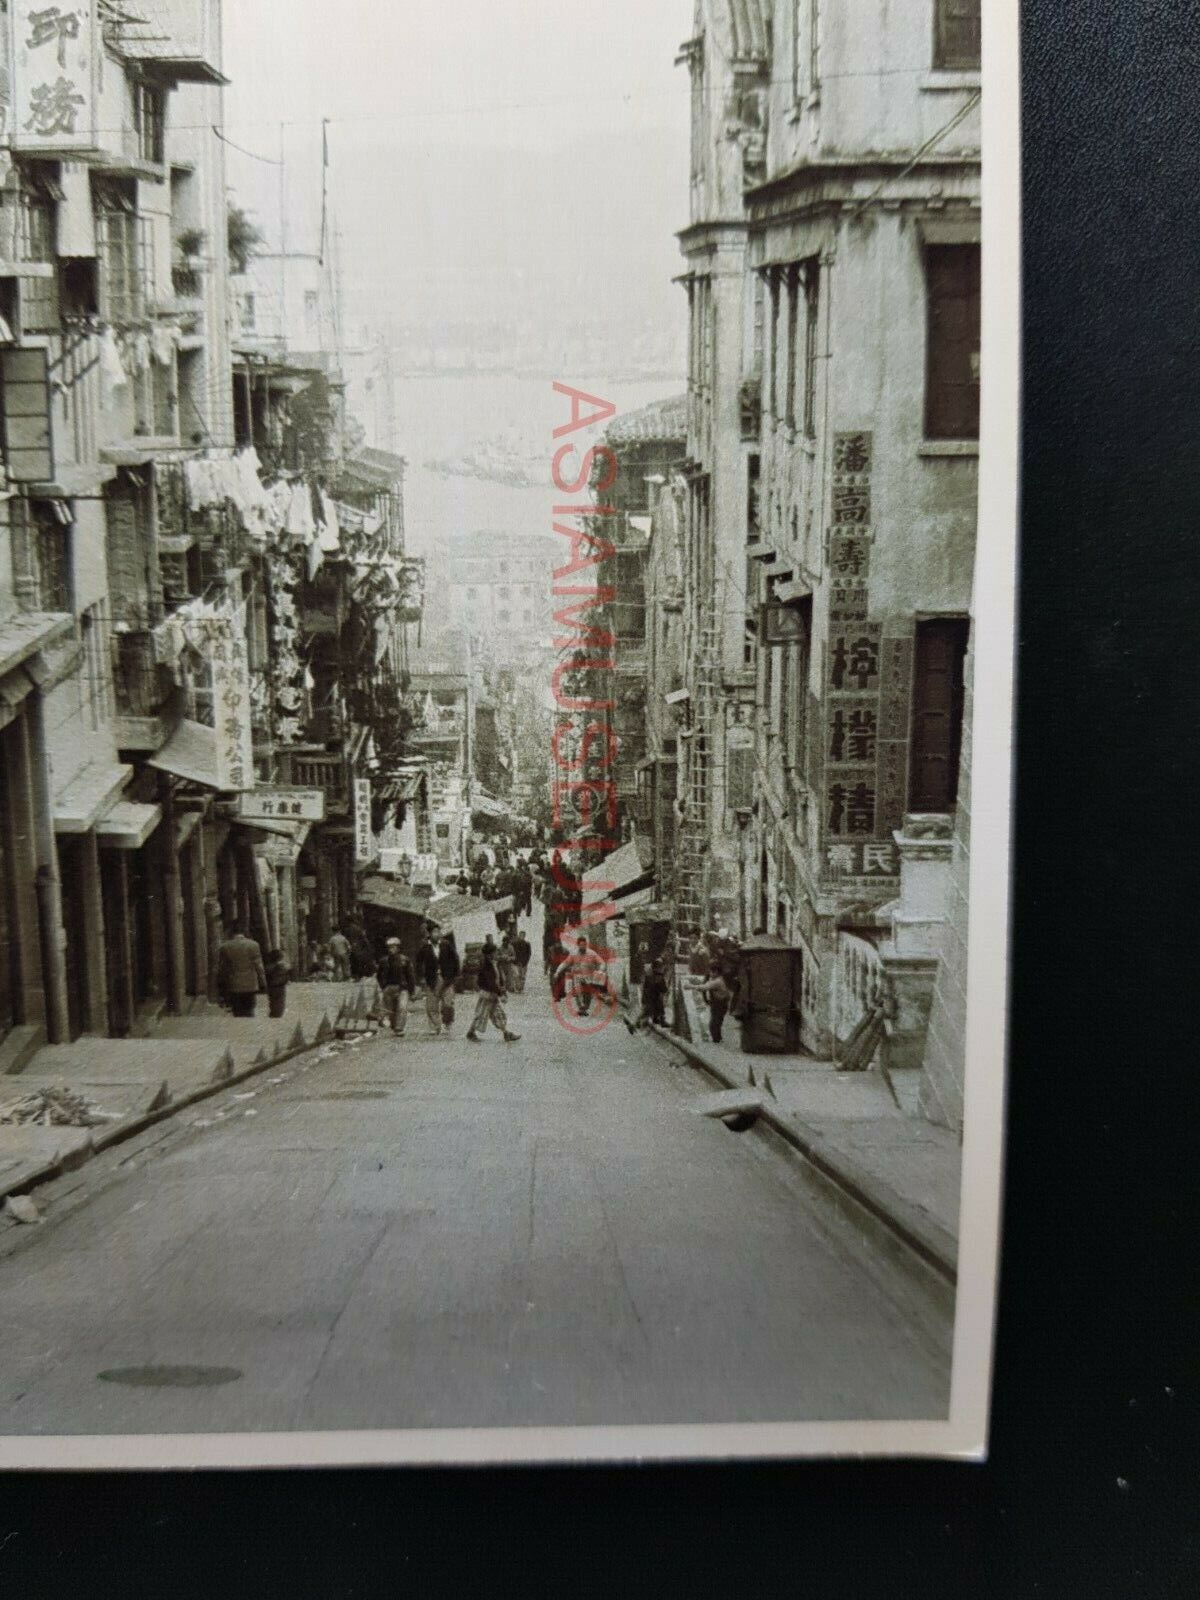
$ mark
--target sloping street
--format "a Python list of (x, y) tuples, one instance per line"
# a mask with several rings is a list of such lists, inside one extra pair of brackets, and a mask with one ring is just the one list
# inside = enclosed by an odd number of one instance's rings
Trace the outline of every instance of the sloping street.
[(6, 1433), (111, 1432), (932, 1417), (946, 1413), (949, 1339), (907, 1273), (882, 1261), (776, 1148), (693, 1113), (690, 1105), (710, 1086), (644, 1035), (632, 1039), (619, 1021), (595, 1038), (576, 1038), (554, 1021), (540, 972), (510, 1009), (522, 1042), (507, 1046), (490, 1029), (478, 1047), (462, 1042), (471, 996), (461, 996), (454, 1038), (431, 1038), (419, 1006), (402, 1041), (384, 1036), (300, 1058), (179, 1116), (43, 1191), (44, 1223), (5, 1232), (0, 1262), (1, 1430)]

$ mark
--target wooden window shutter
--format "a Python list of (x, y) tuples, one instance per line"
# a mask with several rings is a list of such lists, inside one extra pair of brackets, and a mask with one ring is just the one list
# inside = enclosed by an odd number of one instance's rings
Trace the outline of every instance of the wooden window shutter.
[(148, 590), (144, 542), (139, 508), (133, 495), (110, 495), (106, 502), (106, 549), (108, 572), (108, 588), (113, 601), (114, 620), (143, 626), (148, 618)]
[(964, 701), (964, 666), (970, 626), (967, 618), (948, 618), (918, 622), (916, 632), (909, 807), (914, 812), (948, 813), (956, 803)]
[(970, 439), (979, 437), (980, 261), (980, 250), (977, 244), (927, 246), (926, 255), (927, 293), (927, 354), (925, 434), (928, 439)]
[(5, 461), (9, 478), (15, 482), (27, 483), (50, 482), (54, 477), (47, 353), (44, 349), (14, 349), (0, 353), (0, 384), (2, 388)]

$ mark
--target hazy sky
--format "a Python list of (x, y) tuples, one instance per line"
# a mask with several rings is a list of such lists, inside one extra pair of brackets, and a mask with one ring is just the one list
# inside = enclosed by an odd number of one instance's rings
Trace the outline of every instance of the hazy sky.
[(691, 25), (691, 0), (282, 0), (226, 0), (227, 136), (264, 160), (229, 153), (229, 184), (276, 241), (279, 221), (279, 154), (287, 161), (286, 210), (289, 248), (313, 247), (319, 217), (321, 120), (329, 118), (330, 173), (347, 294), (358, 310), (385, 302), (421, 321), (451, 316), (493, 289), (502, 308), (524, 295), (531, 315), (561, 318), (616, 301), (655, 316), (681, 313), (680, 293), (668, 281), (681, 268), (673, 233), (687, 221), (687, 72), (673, 60)]

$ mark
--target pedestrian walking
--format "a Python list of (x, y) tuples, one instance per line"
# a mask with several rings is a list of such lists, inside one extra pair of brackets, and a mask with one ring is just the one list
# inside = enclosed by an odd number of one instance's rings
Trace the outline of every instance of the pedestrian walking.
[(461, 963), (452, 932), (447, 931), (442, 937), (439, 944), (438, 957), (439, 974), (437, 992), (442, 1026), (447, 1030), (452, 1027), (455, 1019), (454, 997), (461, 972)]
[(382, 994), (384, 1014), (395, 1034), (401, 1038), (405, 1031), (410, 1001), (415, 991), (416, 981), (412, 962), (403, 952), (399, 938), (393, 937), (387, 940), (387, 951), (377, 971), (377, 978)]
[(711, 963), (711, 954), (707, 940), (702, 933), (697, 933), (689, 951), (688, 963), (690, 974), (694, 977), (703, 978), (707, 976)]
[(235, 1017), (251, 1017), (255, 1015), (257, 994), (268, 989), (260, 944), (241, 931), (240, 925), (235, 922), (230, 925), (229, 935), (219, 948), (217, 975), (218, 993)]
[(527, 972), (532, 956), (532, 946), (524, 931), (519, 931), (514, 941), (514, 964), (513, 968), (514, 992), (524, 993), (526, 985)]
[(603, 960), (588, 944), (586, 936), (581, 935), (577, 938), (575, 950), (569, 953), (558, 969), (560, 976), (564, 971), (574, 999), (577, 1014), (587, 1017), (594, 999), (606, 992), (608, 987)]
[(506, 1042), (516, 1042), (520, 1037), (509, 1029), (507, 1018), (503, 1005), (505, 991), (497, 961), (498, 951), (490, 934), (485, 940), (482, 950), (478, 978), (478, 997), (475, 1014), (465, 1037), (472, 1042), (480, 1042), (479, 1031), (491, 1020)]
[(515, 947), (511, 931), (505, 931), (497, 955), (497, 962), (503, 987), (506, 993), (514, 993), (513, 976), (515, 961)]
[(416, 959), (417, 976), (424, 988), (426, 1016), (432, 1035), (439, 1036), (442, 1031), (442, 1025), (439, 992), (440, 973), (438, 951), (433, 938), (433, 930), (427, 929)]
[(273, 1019), (285, 1016), (287, 985), (292, 972), (281, 950), (274, 949), (268, 952), (265, 961), (265, 975), (269, 1009), (269, 1014)]
[(351, 947), (349, 939), (343, 931), (339, 929), (331, 936), (329, 947), (334, 969), (334, 976), (337, 981), (348, 981), (351, 976)]
[(710, 1023), (710, 1037), (713, 1043), (722, 1042), (722, 1029), (732, 996), (732, 992), (722, 973), (720, 961), (715, 959), (711, 962), (708, 976), (699, 988), (708, 1003)]

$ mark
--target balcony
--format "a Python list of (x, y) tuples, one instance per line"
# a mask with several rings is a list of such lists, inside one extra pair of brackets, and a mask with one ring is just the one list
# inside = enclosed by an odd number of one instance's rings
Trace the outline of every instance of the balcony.
[(349, 812), (350, 788), (348, 766), (345, 756), (339, 753), (299, 747), (280, 751), (281, 781), (292, 786), (321, 790), (325, 797), (326, 815)]
[(137, 62), (143, 72), (171, 85), (186, 82), (225, 85), (228, 81), (222, 71), (220, 0), (157, 0), (151, 15), (148, 10), (139, 17), (137, 5), (129, 7), (127, 13), (109, 24), (111, 42), (125, 59)]
[(148, 628), (114, 633), (112, 637), (115, 702), (114, 731), (118, 748), (130, 751), (158, 751), (177, 721), (181, 708), (181, 691), (173, 673), (160, 661), (154, 632)]

